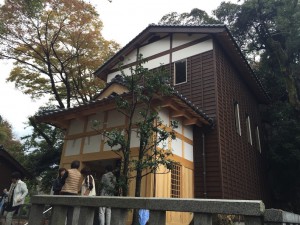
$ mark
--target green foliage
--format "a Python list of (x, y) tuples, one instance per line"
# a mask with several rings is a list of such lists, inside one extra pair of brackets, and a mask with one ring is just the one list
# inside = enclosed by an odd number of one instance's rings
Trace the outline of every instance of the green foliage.
[(105, 40), (101, 34), (101, 30), (103, 26), (95, 9), (91, 4), (78, 0), (9, 0), (0, 9), (0, 58), (13, 59), (15, 63), (8, 80), (15, 83), (15, 86), (33, 98), (38, 98), (49, 96), (51, 101), (59, 105), (60, 108), (68, 108), (75, 103), (87, 103), (104, 85), (102, 81), (93, 77), (92, 73), (97, 69), (99, 65), (107, 60), (120, 46), (114, 42)]
[(245, 40), (244, 44), (251, 53), (252, 54), (264, 54), (264, 57), (268, 59), (272, 65), (269, 69), (277, 76), (283, 78), (288, 95), (288, 100), (296, 109), (300, 110), (299, 92), (300, 88), (299, 83), (300, 76), (299, 71), (300, 33), (299, 26), (300, 14), (299, 12), (300, 6), (297, 0), (263, 0), (259, 1), (253, 0), (247, 0), (243, 4), (235, 22), (236, 31), (235, 35)]
[(193, 8), (190, 13), (183, 13), (179, 14), (176, 12), (172, 12), (167, 14), (162, 17), (158, 24), (165, 25), (187, 25), (185, 24), (193, 25), (210, 24), (214, 24), (218, 23), (218, 21), (212, 17), (211, 17), (204, 11), (200, 9), (196, 8)]
[(257, 74), (261, 79), (268, 92), (272, 102), (263, 109), (263, 118), (267, 143), (265, 151), (267, 158), (268, 172), (273, 200), (273, 207), (279, 208), (300, 213), (300, 207), (299, 203), (300, 198), (299, 193), (300, 184), (297, 179), (300, 173), (300, 157), (299, 140), (300, 134), (299, 101), (299, 39), (299, 5), (297, 1), (290, 0), (286, 1), (258, 1), (248, 0), (241, 5), (241, 9), (234, 24), (236, 33), (234, 35), (239, 36), (239, 40), (244, 40), (243, 45), (249, 54), (259, 54), (259, 60), (257, 69)]
[(12, 131), (12, 127), (10, 123), (0, 116), (0, 145), (2, 145), (6, 151), (8, 151), (10, 155), (14, 157), (19, 163), (24, 164), (24, 158), (25, 156), (23, 150), (22, 145), (19, 140), (17, 140), (14, 136)]
[[(263, 107), (263, 118), (266, 143), (263, 153), (267, 156), (268, 173), (272, 188), (272, 193), (275, 207), (293, 211), (300, 213), (300, 208), (299, 204), (300, 200), (299, 192), (300, 188), (299, 179), (300, 152), (299, 143), (300, 131), (299, 127), (300, 123), (299, 113), (300, 107), (300, 69), (299, 65), (300, 51), (300, 5), (298, 0), (246, 0), (239, 4), (235, 4), (228, 2), (222, 2), (218, 8), (212, 12), (216, 20), (227, 25), (236, 41), (265, 87), (271, 99), (270, 105)], [(203, 19), (199, 17), (194, 17), (198, 22), (188, 20), (188, 13), (179, 14), (174, 12), (164, 16), (160, 22), (162, 24), (199, 24), (203, 23)]]
[[(25, 165), (28, 170), (34, 178), (30, 183), (32, 187), (36, 190), (36, 185), (39, 185), (40, 190), (46, 193), (50, 193), (51, 188), (53, 179), (57, 176), (57, 167), (58, 167), (62, 150), (64, 134), (59, 128), (54, 127), (47, 124), (37, 124), (33, 117), (29, 119), (29, 125), (33, 127), (33, 131), (31, 135), (26, 136), (22, 138), (24, 142), (23, 146), (26, 153), (26, 158)], [(40, 111), (45, 110), (43, 107)]]
[[(141, 181), (142, 177), (150, 173), (155, 173), (161, 164), (170, 170), (175, 162), (167, 157), (171, 155), (171, 151), (166, 148), (162, 149), (158, 148), (160, 144), (168, 140), (177, 138), (173, 129), (177, 127), (177, 123), (172, 122), (170, 126), (166, 127), (158, 116), (158, 112), (154, 110), (154, 101), (158, 96), (162, 97), (172, 94), (173, 90), (169, 84), (169, 76), (163, 68), (149, 70), (143, 67), (144, 61), (140, 55), (136, 66), (130, 69), (131, 74), (125, 74), (121, 69), (121, 74), (117, 79), (128, 89), (127, 93), (119, 95), (115, 97), (116, 109), (125, 116), (128, 122), (124, 128), (105, 131), (102, 133), (106, 138), (106, 142), (113, 150), (116, 154), (120, 155), (122, 159), (121, 172), (121, 181), (123, 185), (123, 195), (127, 195), (129, 180), (134, 177), (130, 177), (130, 171), (136, 171), (136, 185), (135, 196), (139, 197)], [(132, 135), (136, 135), (140, 141), (139, 144), (138, 157), (134, 160), (130, 146)], [(97, 121), (94, 125), (95, 129), (97, 126)]]
[[(8, 0), (0, 8), (0, 58), (10, 59), (14, 60), (14, 66), (7, 80), (11, 82), (24, 93), (35, 99), (45, 97), (50, 99), (49, 103), (55, 108), (68, 108), (77, 103), (87, 103), (103, 88), (104, 82), (93, 77), (93, 72), (112, 55), (120, 47), (116, 42), (105, 40), (101, 33), (103, 26), (98, 14), (93, 6), (85, 1), (77, 0)], [(32, 116), (29, 120), (29, 126), (33, 126), (33, 134), (23, 138), (24, 142), (23, 148), (27, 158), (23, 160), (27, 168), (34, 177), (41, 180), (40, 188), (48, 194), (52, 180), (56, 174), (55, 170), (59, 164), (63, 141), (63, 135), (61, 130), (45, 124), (37, 124)], [(0, 139), (7, 139), (6, 134), (0, 128)], [(30, 182), (33, 188), (39, 181), (33, 180)]]
[(287, 102), (278, 102), (269, 106), (264, 110), (263, 117), (266, 123), (266, 132), (268, 144), (267, 155), (267, 159), (269, 166), (269, 176), (272, 194), (275, 206), (282, 209), (299, 213), (300, 211), (300, 197), (299, 193), (300, 183), (298, 178), (300, 173), (300, 120), (298, 111)]

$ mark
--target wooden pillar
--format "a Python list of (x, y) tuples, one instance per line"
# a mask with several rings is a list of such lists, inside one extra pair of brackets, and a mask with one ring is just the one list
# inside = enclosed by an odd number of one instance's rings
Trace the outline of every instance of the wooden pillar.
[(212, 225), (212, 214), (196, 213), (194, 213), (193, 224), (194, 225)]
[(31, 207), (30, 212), (28, 224), (33, 225), (39, 225), (41, 224), (43, 219), (43, 215), (44, 205), (37, 204), (33, 204)]
[(162, 225), (166, 224), (166, 211), (160, 211), (152, 210), (154, 211), (150, 211), (149, 224), (150, 225)]

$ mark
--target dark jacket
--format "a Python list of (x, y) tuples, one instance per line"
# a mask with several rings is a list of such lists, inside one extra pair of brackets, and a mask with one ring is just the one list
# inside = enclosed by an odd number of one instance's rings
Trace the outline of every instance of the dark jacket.
[(63, 181), (62, 177), (59, 177), (55, 179), (52, 184), (53, 194), (55, 195), (59, 195), (63, 185), (64, 185), (64, 179)]

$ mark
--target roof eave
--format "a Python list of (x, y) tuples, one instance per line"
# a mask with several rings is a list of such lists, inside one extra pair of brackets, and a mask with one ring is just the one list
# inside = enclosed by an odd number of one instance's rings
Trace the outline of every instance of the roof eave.
[(163, 25), (150, 25), (141, 32), (110, 59), (107, 61), (99, 68), (93, 74), (103, 80), (105, 80), (107, 74), (110, 68), (118, 63), (122, 61), (124, 55), (126, 55), (137, 47), (139, 43), (141, 43), (150, 36), (156, 33), (187, 33), (194, 34), (192, 33), (214, 34), (226, 31), (226, 25), (211, 25), (193, 26), (179, 25), (181, 26)]

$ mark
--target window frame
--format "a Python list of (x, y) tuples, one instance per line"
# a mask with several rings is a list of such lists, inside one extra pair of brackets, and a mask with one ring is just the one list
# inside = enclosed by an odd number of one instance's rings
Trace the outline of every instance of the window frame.
[(242, 135), (241, 130), (241, 126), (240, 115), (239, 106), (238, 102), (234, 102), (234, 110), (235, 122), (235, 126), (237, 134), (240, 136)]
[[(182, 84), (187, 83), (187, 59), (183, 59), (181, 60), (175, 61), (174, 64), (174, 75), (173, 73), (174, 81), (174, 85), (178, 85)], [(176, 83), (176, 79), (177, 81), (176, 76), (177, 78), (176, 74), (177, 76), (176, 69), (176, 65), (177, 63), (181, 63), (184, 62), (185, 64), (185, 81), (178, 83)]]
[(247, 140), (249, 144), (253, 145), (253, 141), (251, 129), (251, 123), (250, 116), (248, 115), (246, 115), (246, 128), (247, 136)]
[[(171, 171), (171, 178), (170, 189), (171, 187), (170, 193), (170, 197), (173, 198), (181, 198), (181, 179), (182, 169), (181, 165), (173, 165), (173, 167)], [(176, 181), (175, 182), (175, 183), (172, 182)]]
[(256, 146), (259, 152), (261, 153), (261, 146), (260, 133), (258, 125), (256, 125), (255, 136), (256, 134), (256, 145), (258, 146)]

